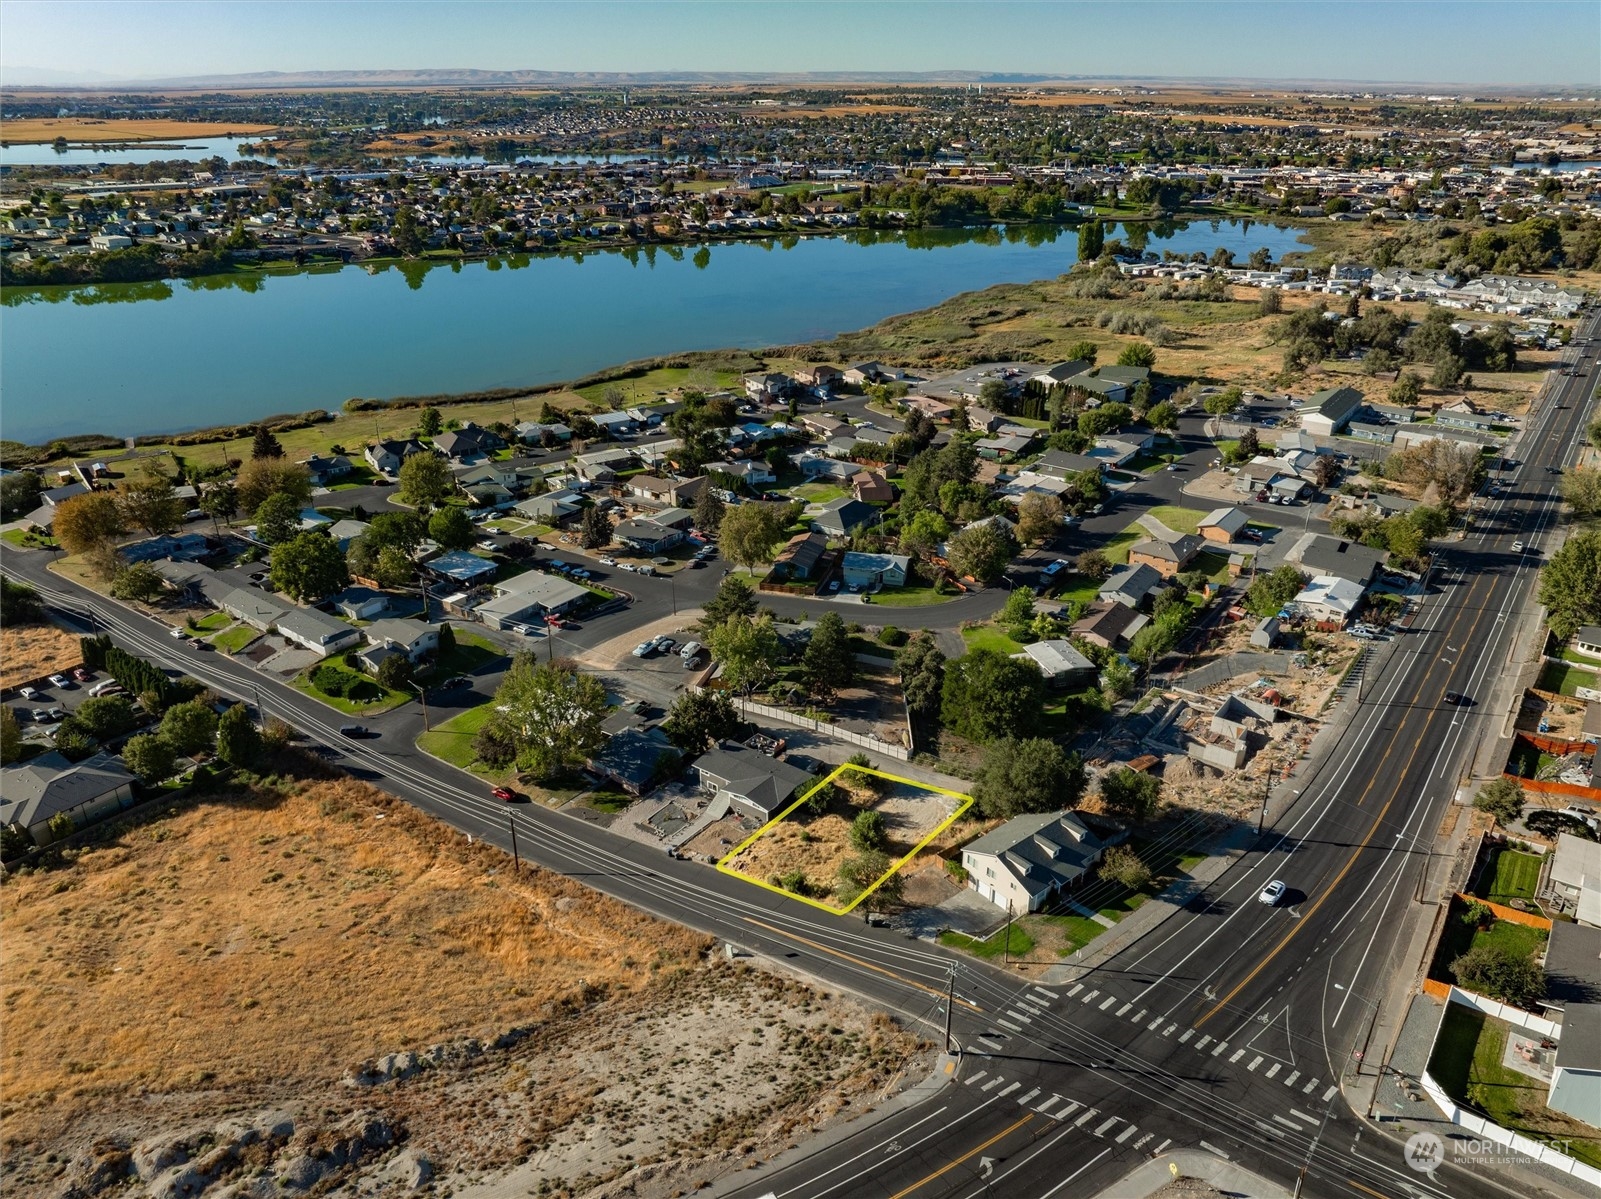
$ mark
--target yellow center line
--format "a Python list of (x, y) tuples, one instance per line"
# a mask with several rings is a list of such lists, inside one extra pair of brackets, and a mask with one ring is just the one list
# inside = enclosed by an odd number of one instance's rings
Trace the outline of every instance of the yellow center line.
[(953, 1160), (927, 1176), (893, 1195), (889, 1199), (901, 1199), (942, 1176), (957, 1166), (968, 1160), (1002, 1139), (1032, 1119), (1032, 1112), (1015, 1123), (960, 1157)]
[[(749, 916), (742, 918), (747, 922), (769, 930), (780, 936), (809, 946), (820, 951), (850, 962), (862, 968), (876, 972), (907, 986), (912, 987), (943, 999), (947, 992), (904, 977), (878, 965)], [(954, 998), (954, 1003), (975, 1012), (983, 1012), (981, 1007), (960, 998)]]
[[(1290, 930), (1231, 991), (1194, 1022), (1193, 1027), (1198, 1028), (1232, 1001), (1296, 936), (1334, 891), (1362, 854), (1400, 793), (1399, 788), (1383, 805), (1372, 824), (1339, 872)], [(1359, 807), (1377, 782), (1383, 765), (1398, 742), (1394, 737), (1358, 800)], [(1448, 642), (1469, 605), (1466, 601), (1444, 636)], [(1401, 773), (1403, 781), (1417, 755), (1419, 744), (1415, 742)], [(1471, 600), (1471, 588), (1467, 599)]]
[(1391, 1197), (1383, 1193), (1372, 1189), (1352, 1179), (1348, 1178), (1346, 1180), (1347, 1184), (1377, 1199), (1391, 1199)]

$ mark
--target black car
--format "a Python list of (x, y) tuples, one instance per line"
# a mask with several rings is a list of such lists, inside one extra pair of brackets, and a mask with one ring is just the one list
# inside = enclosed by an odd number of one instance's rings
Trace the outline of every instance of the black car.
[(1456, 706), (1460, 706), (1465, 705), (1468, 701), (1468, 697), (1460, 692), (1447, 690), (1444, 695), (1444, 699), (1446, 703)]
[(368, 734), (366, 727), (358, 724), (341, 725), (339, 731), (342, 736), (352, 739), (360, 739), (366, 737)]

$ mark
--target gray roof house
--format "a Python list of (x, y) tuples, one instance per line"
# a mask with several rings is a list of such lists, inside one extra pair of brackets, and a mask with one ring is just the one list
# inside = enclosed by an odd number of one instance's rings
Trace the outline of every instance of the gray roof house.
[(309, 608), (295, 608), (285, 612), (274, 621), (277, 633), (323, 658), (360, 642), (362, 630), (318, 610)]
[(1361, 392), (1348, 386), (1323, 390), (1311, 396), (1300, 410), (1301, 428), (1308, 433), (1331, 436), (1341, 432), (1363, 406), (1364, 400)]
[(101, 753), (75, 764), (58, 752), (51, 751), (0, 772), (0, 824), (17, 827), (28, 834), (39, 846), (58, 839), (49, 824), (59, 816), (74, 831), (132, 806), (135, 778), (114, 755)]
[(1386, 552), (1323, 534), (1307, 533), (1302, 535), (1286, 554), (1286, 561), (1296, 564), (1312, 575), (1329, 575), (1346, 579), (1367, 587), (1378, 573), (1387, 557)]
[(782, 761), (735, 743), (725, 743), (700, 757), (694, 766), (701, 787), (714, 794), (726, 795), (733, 809), (750, 818), (767, 821), (780, 812), (811, 777), (805, 772)]
[(1099, 674), (1093, 662), (1082, 654), (1067, 639), (1048, 639), (1029, 644), (1014, 658), (1030, 660), (1038, 665), (1048, 685), (1064, 689), (1076, 689), (1093, 685)]
[(817, 531), (836, 538), (847, 539), (854, 535), (856, 531), (880, 519), (880, 511), (872, 505), (848, 496), (843, 496), (825, 503), (811, 525)]
[(1098, 599), (1109, 600), (1134, 608), (1140, 607), (1151, 593), (1164, 585), (1163, 577), (1156, 571), (1145, 564), (1119, 568), (1109, 577), (1098, 592)]
[(961, 864), (967, 870), (969, 885), (984, 898), (1002, 908), (1018, 914), (1037, 911), (1081, 881), (1100, 858), (1103, 844), (1076, 815), (1066, 812), (1021, 815), (963, 847)]
[(236, 588), (223, 596), (217, 605), (224, 611), (251, 626), (265, 632), (290, 610), (288, 606), (266, 595), (250, 590)]
[(562, 614), (588, 598), (592, 593), (580, 585), (558, 576), (537, 571), (528, 571), (496, 585), (497, 596), (473, 609), (473, 614), (489, 627), (503, 630), (513, 625), (543, 619), (546, 614)]
[(609, 734), (602, 750), (588, 763), (591, 770), (614, 782), (628, 794), (637, 796), (643, 793), (676, 750), (660, 726), (627, 727)]

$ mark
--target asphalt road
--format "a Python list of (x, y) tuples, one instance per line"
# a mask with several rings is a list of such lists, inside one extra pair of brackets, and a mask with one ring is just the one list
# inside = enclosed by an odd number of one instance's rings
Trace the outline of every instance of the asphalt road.
[[(494, 802), (481, 781), (420, 754), (400, 726), (354, 743), (338, 735), (340, 715), (237, 662), (185, 648), (159, 623), (109, 605), (47, 572), (45, 554), (6, 554), (5, 571), (34, 583), (56, 607), (84, 614), (125, 646), (285, 719), (349, 768), (463, 832), (509, 849), (513, 820), (523, 856), (650, 911), (853, 991), (941, 1036), (947, 985), (955, 992), (951, 1025), (964, 1054), (956, 1083), (859, 1134), (724, 1193), (743, 1196), (913, 1196), (1008, 1194), (1044, 1199), (1093, 1193), (1145, 1157), (1171, 1146), (1206, 1146), (1290, 1187), (1305, 1164), (1305, 1195), (1485, 1197), (1512, 1193), (1497, 1179), (1444, 1168), (1431, 1179), (1405, 1169), (1397, 1146), (1369, 1132), (1344, 1104), (1338, 1087), (1417, 911), (1412, 899), (1464, 756), (1490, 713), (1443, 703), (1445, 689), (1482, 695), (1504, 663), (1516, 608), (1540, 561), (1510, 549), (1513, 539), (1537, 540), (1555, 518), (1556, 477), (1542, 468), (1570, 461), (1581, 433), (1592, 376), (1561, 380), (1560, 394), (1529, 419), (1517, 481), (1463, 541), (1443, 548), (1433, 587), (1393, 657), (1370, 678), (1348, 731), (1257, 846), (1210, 887), (1205, 902), (1171, 918), (1107, 963), (1064, 986), (1045, 989), (934, 947), (776, 897), (553, 811)], [(994, 590), (928, 610), (897, 609), (898, 624), (922, 610), (952, 624), (1005, 597)], [(671, 602), (665, 580), (638, 580), (634, 624)], [(1142, 498), (1174, 503), (1182, 475), (1163, 472), (1144, 483)], [(1255, 895), (1273, 877), (1293, 888), (1287, 905), (1268, 909)], [(1100, 519), (1113, 532), (1133, 518), (1126, 511)], [(719, 572), (706, 570), (690, 586), (714, 587)]]

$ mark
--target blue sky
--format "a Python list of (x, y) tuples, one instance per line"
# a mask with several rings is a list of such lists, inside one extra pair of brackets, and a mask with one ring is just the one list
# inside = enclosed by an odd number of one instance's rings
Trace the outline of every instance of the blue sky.
[(593, 71), (701, 70), (774, 71), (963, 70), (1091, 75), (1575, 85), (1601, 89), (1601, 5), (1592, 0), (1566, 2), (1357, 0), (1215, 3), (1210, 0), (997, 3), (833, 0), (591, 2), (587, 3), (349, 0), (7, 0), (0, 7), (0, 68), (46, 70), (63, 78), (130, 79), (241, 72), (435, 67)]

